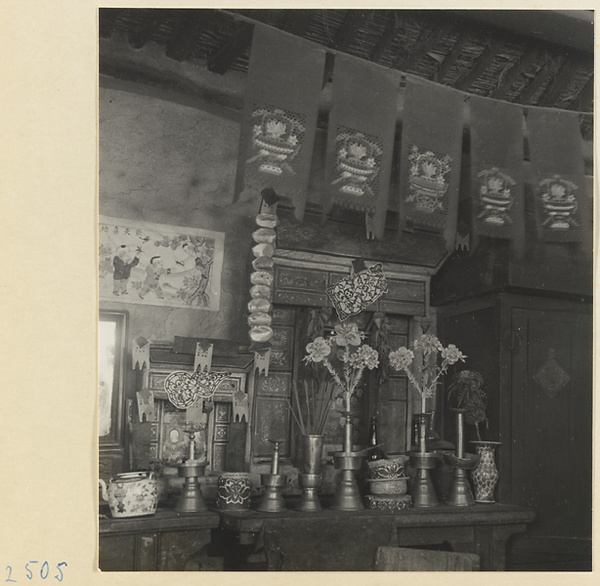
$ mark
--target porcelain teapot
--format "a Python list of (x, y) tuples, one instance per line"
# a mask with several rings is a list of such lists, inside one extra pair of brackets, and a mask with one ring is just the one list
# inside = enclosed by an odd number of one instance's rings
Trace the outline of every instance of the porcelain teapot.
[(102, 498), (108, 502), (112, 517), (118, 518), (150, 515), (155, 514), (158, 500), (158, 490), (157, 481), (152, 472), (139, 471), (118, 474), (107, 483), (102, 479), (98, 479), (102, 492)]

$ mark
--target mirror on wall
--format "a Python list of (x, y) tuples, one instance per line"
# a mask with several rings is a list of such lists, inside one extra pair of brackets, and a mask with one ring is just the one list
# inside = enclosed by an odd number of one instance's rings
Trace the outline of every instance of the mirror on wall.
[(98, 420), (100, 448), (122, 448), (123, 414), (123, 385), (126, 341), (127, 313), (114, 311), (100, 311), (98, 329)]

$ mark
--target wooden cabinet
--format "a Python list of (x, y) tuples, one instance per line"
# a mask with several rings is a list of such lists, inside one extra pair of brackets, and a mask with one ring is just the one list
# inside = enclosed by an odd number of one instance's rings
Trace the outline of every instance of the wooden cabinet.
[[(566, 539), (579, 538), (586, 544), (591, 537), (592, 450), (592, 308), (590, 303), (531, 295), (500, 293), (458, 302), (438, 308), (438, 328), (444, 341), (456, 344), (468, 357), (464, 367), (480, 371), (485, 379), (488, 391), (490, 429), (484, 431), (489, 439), (499, 439), (502, 443), (497, 452), (500, 479), (497, 496), (500, 501), (535, 508), (538, 520), (528, 530), (532, 538)], [(452, 439), (452, 419), (447, 416), (443, 434)]]

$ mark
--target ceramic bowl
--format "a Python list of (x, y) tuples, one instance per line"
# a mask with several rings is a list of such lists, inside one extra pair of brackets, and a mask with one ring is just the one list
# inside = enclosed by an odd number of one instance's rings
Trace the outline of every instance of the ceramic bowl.
[(369, 477), (375, 479), (398, 478), (404, 476), (404, 467), (409, 458), (406, 456), (403, 455), (395, 457), (372, 461), (368, 461)]

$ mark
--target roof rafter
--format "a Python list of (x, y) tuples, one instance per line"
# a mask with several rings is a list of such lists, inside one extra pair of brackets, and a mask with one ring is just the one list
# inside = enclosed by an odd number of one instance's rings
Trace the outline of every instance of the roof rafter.
[(385, 52), (392, 44), (396, 35), (398, 29), (397, 22), (397, 17), (395, 12), (391, 12), (384, 29), (374, 46), (369, 55), (369, 60), (378, 63)]
[(499, 84), (489, 95), (490, 98), (501, 99), (509, 92), (512, 86), (521, 74), (523, 74), (532, 63), (534, 63), (539, 54), (539, 49), (533, 46), (528, 48), (512, 66), (501, 80)]
[(492, 39), (487, 45), (483, 52), (475, 61), (471, 69), (466, 72), (454, 83), (454, 87), (459, 90), (465, 91), (477, 80), (492, 63), (498, 52), (500, 47), (500, 43)]
[(229, 37), (221, 49), (207, 58), (207, 67), (209, 71), (220, 74), (224, 74), (235, 61), (251, 44), (254, 26), (244, 21), (236, 21), (233, 35)]
[(348, 10), (342, 23), (336, 33), (330, 47), (338, 51), (344, 51), (348, 49), (354, 39), (356, 34), (365, 20), (366, 20), (372, 11), (370, 10)]
[(286, 10), (283, 26), (284, 31), (297, 36), (303, 36), (306, 31), (307, 30), (313, 15), (313, 11), (305, 9), (296, 9), (294, 10)]
[(549, 59), (545, 64), (538, 72), (530, 84), (525, 87), (519, 95), (519, 103), (528, 104), (533, 97), (547, 81), (551, 75), (552, 71), (552, 65)]
[(445, 58), (438, 71), (437, 76), (437, 81), (442, 83), (451, 68), (459, 57), (469, 37), (469, 32), (463, 29), (458, 36), (454, 46)]
[(580, 60), (567, 56), (559, 70), (554, 77), (549, 83), (537, 102), (539, 106), (550, 106), (557, 102), (563, 91), (567, 88), (580, 66)]
[(197, 39), (200, 34), (215, 22), (215, 15), (214, 11), (206, 10), (193, 10), (189, 18), (185, 19), (183, 23), (177, 32), (173, 34), (166, 47), (166, 54), (168, 57), (178, 61), (182, 61), (188, 58), (192, 53), (197, 43)]
[(129, 44), (134, 48), (139, 49), (143, 47), (151, 38), (154, 33), (167, 18), (168, 10), (164, 9), (149, 10), (142, 23), (136, 28), (130, 31), (128, 35)]
[(404, 71), (410, 69), (416, 64), (432, 49), (437, 46), (444, 36), (455, 27), (451, 21), (447, 20), (435, 23), (432, 27), (422, 31), (416, 44), (409, 54), (399, 58), (394, 67)]

